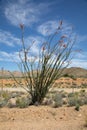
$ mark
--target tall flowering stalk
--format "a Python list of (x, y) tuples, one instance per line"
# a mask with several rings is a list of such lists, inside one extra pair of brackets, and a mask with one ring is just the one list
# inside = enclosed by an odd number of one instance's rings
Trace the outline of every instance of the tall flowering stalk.
[[(54, 83), (55, 81), (55, 79), (59, 78), (63, 71), (69, 64), (72, 58), (72, 54), (71, 54), (73, 46), (75, 42), (75, 39), (71, 40), (72, 38), (72, 31), (71, 31), (69, 36), (63, 35), (62, 34), (62, 21), (61, 21), (57, 29), (56, 29), (54, 34), (49, 36), (46, 42), (42, 43), (39, 49), (38, 56), (33, 56), (31, 57), (30, 51), (32, 46), (33, 46), (32, 44), (28, 47), (25, 46), (24, 39), (24, 25), (21, 24), (20, 26), (22, 33), (22, 47), (19, 53), (20, 62), (19, 67), (19, 68), (21, 71), (23, 77), (25, 81), (25, 85), (23, 85), (19, 82), (16, 79), (16, 82), (26, 89), (26, 90), (29, 94), (30, 95), (32, 100), (31, 104), (35, 104), (37, 101), (40, 105), (41, 104), (43, 100), (47, 93)], [(34, 42), (33, 43), (34, 45)]]

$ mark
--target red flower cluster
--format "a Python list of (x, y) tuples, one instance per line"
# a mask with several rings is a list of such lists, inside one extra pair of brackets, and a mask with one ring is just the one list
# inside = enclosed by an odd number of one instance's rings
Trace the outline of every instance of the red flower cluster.
[(68, 46), (65, 44), (61, 43), (60, 46), (66, 48)]
[(66, 44), (63, 44), (63, 47), (66, 48)]
[(62, 23), (62, 19), (60, 22), (60, 26), (61, 26), (63, 22)]
[(68, 36), (64, 35), (60, 38), (64, 39), (62, 38), (68, 38), (66, 37)]
[(20, 24), (20, 27), (23, 31), (24, 27), (24, 24)]
[(42, 48), (43, 52), (45, 49), (44, 45)]

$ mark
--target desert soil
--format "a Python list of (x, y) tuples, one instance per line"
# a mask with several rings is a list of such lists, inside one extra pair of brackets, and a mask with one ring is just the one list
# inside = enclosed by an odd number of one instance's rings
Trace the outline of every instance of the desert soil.
[[(73, 79), (68, 77), (66, 78), (63, 77), (55, 81), (55, 86), (57, 87), (62, 87), (60, 88), (64, 87), (62, 88), (66, 87), (64, 88), (69, 87), (70, 88), (73, 84), (77, 86), (81, 86), (83, 84), (87, 86), (87, 78), (79, 78)], [(15, 84), (16, 86), (16, 81), (15, 83), (14, 79), (10, 78), (12, 79), (8, 78), (9, 79), (0, 79), (0, 86), (1, 88), (3, 83), (3, 87), (9, 86), (10, 87), (16, 87)], [(25, 83), (24, 80), (19, 78), (18, 80), (22, 82), (23, 85)], [(17, 85), (18, 87), (18, 84)], [(60, 86), (58, 86), (58, 85), (59, 85)]]
[(85, 116), (87, 113), (87, 106), (82, 106), (80, 109), (80, 111), (76, 111), (74, 107), (67, 107), (53, 108), (49, 106), (30, 106), (30, 107), (22, 109), (16, 108), (0, 108), (0, 130), (87, 130), (87, 127), (84, 126), (85, 122)]

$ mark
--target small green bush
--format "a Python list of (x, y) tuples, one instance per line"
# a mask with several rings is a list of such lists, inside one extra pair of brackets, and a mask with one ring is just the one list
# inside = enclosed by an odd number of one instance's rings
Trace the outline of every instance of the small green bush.
[(87, 94), (86, 93), (84, 89), (82, 89), (79, 93), (80, 96), (83, 97)]
[(55, 94), (55, 96), (53, 98), (54, 103), (53, 106), (55, 108), (60, 107), (64, 104), (63, 103), (62, 95), (58, 93), (59, 94)]
[(0, 100), (0, 108), (6, 106), (7, 102), (7, 100), (1, 99)]
[(85, 89), (83, 89), (79, 92), (84, 93), (85, 93)]
[(68, 105), (71, 106), (75, 106), (77, 103), (77, 99), (75, 97), (72, 97), (68, 98)]
[(81, 110), (80, 109), (80, 105), (78, 104), (76, 104), (75, 109), (77, 111)]
[(78, 103), (80, 106), (84, 105), (84, 101), (82, 97), (76, 96), (72, 97), (69, 97), (68, 100), (68, 105), (71, 106), (76, 106)]
[(57, 94), (61, 95), (63, 99), (64, 98), (67, 97), (67, 93), (62, 90), (63, 91), (59, 91)]
[(87, 106), (87, 96), (84, 96), (84, 104), (86, 104)]
[(11, 96), (9, 92), (8, 91), (4, 91), (1, 93), (1, 97), (5, 99), (5, 100), (9, 100)]
[(24, 97), (20, 98), (17, 98), (16, 102), (16, 106), (20, 108), (25, 108), (29, 106), (29, 99), (28, 99)]
[(76, 97), (80, 94), (77, 92), (72, 93), (74, 92), (72, 92), (68, 94), (68, 97), (75, 97), (76, 95)]

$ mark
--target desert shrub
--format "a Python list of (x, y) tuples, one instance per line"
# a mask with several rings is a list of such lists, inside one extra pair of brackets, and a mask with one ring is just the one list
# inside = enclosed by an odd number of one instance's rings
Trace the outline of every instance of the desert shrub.
[(1, 98), (2, 96), (5, 100), (9, 100), (11, 96), (11, 92), (10, 94), (8, 91), (5, 91), (1, 92)]
[(20, 108), (24, 108), (28, 107), (30, 103), (28, 98), (22, 97), (21, 98), (17, 98), (16, 102), (16, 106)]
[(85, 93), (85, 89), (81, 89), (80, 91), (81, 93)]
[(77, 103), (77, 98), (73, 97), (69, 97), (71, 98), (68, 98), (68, 105), (71, 106), (75, 106)]
[(85, 96), (84, 97), (84, 104), (86, 104), (87, 106), (87, 95)]
[(70, 74), (66, 73), (62, 76), (65, 77), (69, 77), (69, 75)]
[(2, 107), (6, 106), (7, 102), (7, 100), (1, 98), (0, 101), (0, 107)]
[(70, 93), (69, 92), (68, 97), (73, 97), (74, 95), (74, 93)]
[[(24, 39), (24, 25), (22, 24), (20, 24), (20, 26), (22, 34), (21, 41), (22, 41), (21, 48), (19, 52), (19, 60), (21, 60), (17, 64), (21, 72), (22, 76), (25, 80), (25, 82), (23, 86), (21, 83), (21, 81), (19, 81), (11, 74), (16, 83), (17, 84), (24, 88), (31, 96), (32, 102), (32, 104), (35, 104), (37, 101), (40, 105), (48, 92), (49, 90), (53, 85), (55, 80), (59, 78), (63, 71), (69, 64), (71, 60), (71, 52), (75, 52), (76, 51), (72, 51), (73, 46), (75, 42), (75, 39), (72, 38), (72, 28), (69, 35), (67, 37), (65, 34), (61, 33), (63, 28), (63, 23), (64, 22), (60, 21), (57, 28), (56, 29), (54, 33), (45, 38), (49, 40), (45, 40), (42, 44), (41, 42), (40, 45), (38, 48), (38, 53), (34, 55), (31, 49), (32, 48), (35, 41), (34, 41), (30, 44), (25, 44)], [(30, 46), (27, 46), (28, 45)], [(25, 86), (27, 87), (24, 87)]]
[(71, 97), (69, 97), (68, 100), (68, 105), (71, 106), (76, 106), (77, 104), (80, 105), (84, 105), (84, 101), (83, 98), (82, 98), (78, 96), (73, 95), (75, 96)]
[(77, 103), (75, 107), (75, 110), (78, 111), (80, 110), (80, 105)]
[(81, 104), (82, 105), (87, 104), (87, 93), (83, 90), (82, 89), (79, 93), (79, 101)]
[(60, 94), (55, 94), (53, 98), (54, 103), (53, 106), (54, 108), (61, 107), (63, 104), (62, 95)]
[(77, 101), (77, 102), (80, 106), (84, 105), (84, 98), (83, 97), (79, 97)]
[(74, 80), (76, 80), (76, 77), (74, 75), (70, 75), (68, 76)]
[(68, 97), (67, 96), (67, 92), (62, 91), (58, 92), (61, 94), (62, 98)]
[(76, 97), (74, 96), (78, 97), (79, 93), (77, 92), (72, 92), (68, 94), (68, 97)]
[(86, 95), (85, 89), (82, 89), (79, 93), (79, 95), (83, 97), (84, 96)]

